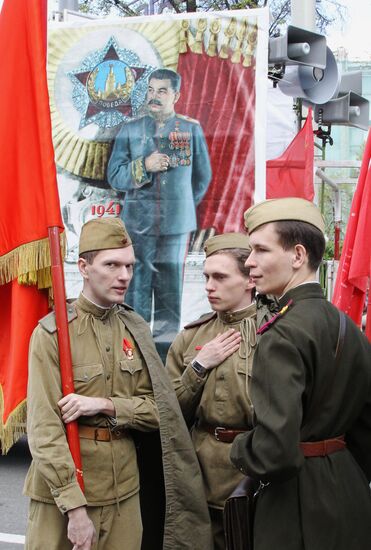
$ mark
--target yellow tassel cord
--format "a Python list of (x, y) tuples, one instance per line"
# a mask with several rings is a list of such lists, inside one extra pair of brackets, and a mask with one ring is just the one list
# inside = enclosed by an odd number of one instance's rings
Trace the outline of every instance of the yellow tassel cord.
[(179, 38), (179, 53), (184, 54), (190, 49), (193, 53), (202, 54), (205, 50), (207, 55), (211, 57), (218, 56), (223, 59), (228, 59), (235, 64), (242, 64), (243, 67), (248, 67), (252, 65), (253, 58), (256, 52), (257, 38), (257, 24), (246, 18), (239, 20), (232, 17), (227, 25), (223, 27), (222, 20), (219, 18), (208, 21), (207, 19), (199, 19), (194, 22), (187, 20), (182, 20)]
[[(47, 238), (21, 245), (10, 252), (0, 257), (0, 284), (5, 284), (16, 278), (18, 279), (18, 283), (24, 285), (36, 285), (40, 289), (52, 287), (50, 264), (51, 264), (49, 242)], [(60, 236), (62, 258), (64, 258), (66, 251), (66, 239), (65, 232), (62, 232)]]
[(4, 404), (4, 400), (2, 387), (0, 384), (0, 454), (5, 455), (18, 440), (22, 436), (26, 433), (26, 412), (27, 408), (26, 404), (26, 400), (22, 401), (10, 414), (5, 424), (3, 422)]

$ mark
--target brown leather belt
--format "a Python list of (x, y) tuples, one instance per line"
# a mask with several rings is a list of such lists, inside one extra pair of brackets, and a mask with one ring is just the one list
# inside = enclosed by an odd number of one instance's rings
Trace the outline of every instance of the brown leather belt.
[(98, 441), (108, 442), (112, 440), (117, 440), (127, 436), (127, 431), (122, 427), (116, 428), (112, 430), (108, 428), (102, 427), (95, 427), (83, 425), (79, 425), (79, 434), (80, 438), (93, 440)]
[(300, 448), (305, 457), (313, 457), (326, 456), (335, 452), (340, 451), (345, 449), (346, 443), (344, 439), (344, 434), (335, 438), (320, 441), (312, 442), (300, 442)]
[(200, 424), (199, 426), (202, 430), (206, 431), (215, 437), (216, 440), (221, 442), (228, 443), (232, 443), (237, 435), (242, 434), (240, 433), (245, 433), (246, 430), (231, 429), (218, 426), (217, 427), (206, 424)]

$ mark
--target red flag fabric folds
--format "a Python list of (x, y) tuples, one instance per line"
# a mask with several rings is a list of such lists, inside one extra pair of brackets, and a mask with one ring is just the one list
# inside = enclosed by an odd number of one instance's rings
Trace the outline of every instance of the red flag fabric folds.
[(209, 150), (213, 176), (207, 192), (198, 209), (199, 227), (203, 229), (214, 227), (217, 233), (243, 230), (243, 213), (251, 204), (254, 191), (255, 156), (254, 139), (255, 109), (255, 74), (253, 56), (251, 66), (245, 68), (242, 63), (234, 63), (228, 58), (224, 59), (218, 56), (212, 57), (204, 52), (198, 54), (189, 50), (179, 56), (178, 72), (182, 77), (182, 93), (176, 107), (177, 112), (199, 120), (204, 132)]
[(51, 138), (51, 126), (46, 74), (46, 40), (47, 6), (46, 0), (5, 0), (0, 15), (0, 64), (2, 79), (0, 90), (0, 171), (1, 175), (0, 230), (0, 285), (0, 296), (2, 307), (0, 322), (0, 440), (3, 452), (7, 450), (18, 436), (20, 421), (24, 420), (27, 377), (27, 359), (29, 339), (38, 319), (48, 311), (48, 294), (33, 287), (20, 286), (19, 282), (47, 287), (51, 284), (48, 268), (50, 261), (48, 238), (48, 226), (63, 227), (59, 204), (53, 148)]
[(310, 108), (307, 118), (303, 127), (280, 157), (267, 161), (266, 194), (267, 199), (290, 197), (297, 197), (306, 199), (312, 201), (314, 197), (313, 170), (314, 170), (314, 140), (312, 122), (312, 112)]
[[(367, 292), (369, 285), (371, 270), (371, 170), (370, 162), (371, 158), (371, 129), (368, 136), (362, 162), (359, 178), (351, 207), (341, 256), (339, 265), (333, 299), (333, 303), (351, 317), (356, 324), (360, 325)], [(371, 341), (371, 315), (367, 315), (366, 334)], [(370, 305), (370, 293), (367, 300)]]

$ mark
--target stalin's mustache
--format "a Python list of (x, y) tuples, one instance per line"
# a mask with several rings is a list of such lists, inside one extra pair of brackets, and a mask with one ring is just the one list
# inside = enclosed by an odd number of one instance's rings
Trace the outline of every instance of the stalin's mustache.
[(148, 105), (157, 105), (162, 106), (162, 103), (158, 100), (156, 99), (152, 99), (148, 101)]

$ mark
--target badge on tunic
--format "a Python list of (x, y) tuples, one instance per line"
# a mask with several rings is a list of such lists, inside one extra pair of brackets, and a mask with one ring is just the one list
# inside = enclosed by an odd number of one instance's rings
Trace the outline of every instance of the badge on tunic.
[(123, 340), (123, 350), (128, 360), (133, 360), (134, 358), (134, 348), (130, 341), (125, 338)]

